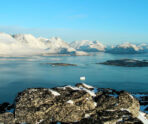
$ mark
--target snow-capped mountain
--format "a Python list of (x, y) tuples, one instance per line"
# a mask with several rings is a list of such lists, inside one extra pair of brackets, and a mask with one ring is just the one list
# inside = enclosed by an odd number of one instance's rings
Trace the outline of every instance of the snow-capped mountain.
[(143, 48), (144, 52), (148, 52), (148, 44), (143, 43), (143, 44), (138, 45)]
[(71, 47), (64, 41), (60, 38), (56, 37), (53, 37), (49, 39), (46, 43), (46, 45), (47, 45), (50, 52), (51, 53), (61, 53), (65, 54), (68, 53), (72, 53), (76, 51), (75, 49)]
[(14, 38), (21, 43), (28, 46), (28, 47), (35, 48), (44, 48), (45, 46), (45, 44), (33, 36), (34, 35), (28, 34), (16, 34), (18, 35), (13, 35)]
[(78, 51), (73, 48), (67, 43), (61, 39), (56, 37), (53, 37), (49, 39), (45, 38), (37, 38), (30, 34), (23, 34), (11, 35), (3, 33), (0, 33), (0, 56), (15, 56), (28, 55), (32, 55), (47, 54), (45, 55), (52, 54), (62, 54), (79, 55), (86, 55), (86, 53), (81, 51)]
[(10, 35), (5, 33), (4, 33), (0, 32), (0, 43), (13, 43), (17, 41)]
[(148, 44), (143, 44), (137, 45), (129, 43), (125, 43), (118, 45), (110, 47), (107, 47), (98, 41), (88, 41), (90, 40), (75, 41), (69, 44), (65, 42), (65, 41), (58, 37), (47, 38), (41, 37), (37, 38), (30, 34), (21, 34), (11, 35), (4, 33), (0, 33), (0, 56), (13, 56), (40, 55), (62, 54), (73, 55), (88, 55), (88, 52), (106, 52), (116, 54), (128, 54), (143, 53), (147, 52), (148, 54)]
[(128, 43), (124, 43), (116, 46), (113, 46), (107, 49), (106, 52), (116, 54), (129, 54), (144, 53), (145, 52), (143, 47), (139, 45), (132, 44), (127, 42)]
[(101, 43), (98, 41), (91, 41), (87, 40), (84, 40), (80, 41), (75, 41), (70, 44), (70, 46), (76, 49), (77, 50), (89, 52), (96, 52), (105, 51), (105, 46)]

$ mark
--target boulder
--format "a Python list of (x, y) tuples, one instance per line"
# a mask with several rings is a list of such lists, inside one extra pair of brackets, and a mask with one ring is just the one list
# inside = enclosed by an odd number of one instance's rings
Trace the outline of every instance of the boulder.
[(57, 123), (66, 124), (143, 124), (143, 122), (139, 119), (140, 107), (139, 101), (129, 93), (125, 91), (117, 91), (113, 89), (107, 88), (98, 88), (98, 89), (88, 85), (78, 83), (80, 84), (76, 84), (76, 87), (68, 86), (60, 87), (56, 87), (51, 89), (45, 88), (33, 88), (27, 89), (19, 93), (16, 98), (13, 106), (14, 112), (10, 113), (8, 111), (10, 104), (6, 103), (0, 104), (1, 106), (0, 123), (13, 124), (41, 124), (59, 124)]

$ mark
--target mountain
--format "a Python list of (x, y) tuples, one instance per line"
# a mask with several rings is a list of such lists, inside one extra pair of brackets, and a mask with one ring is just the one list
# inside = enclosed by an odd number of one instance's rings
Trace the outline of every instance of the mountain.
[(26, 45), (27, 47), (34, 48), (44, 49), (46, 47), (45, 43), (34, 37), (33, 35), (29, 34), (16, 34), (18, 35), (13, 35), (13, 37), (23, 45)]
[(0, 33), (0, 56), (15, 56), (42, 55), (60, 54), (63, 55), (88, 55), (90, 51), (91, 52), (105, 52), (115, 54), (131, 54), (144, 53), (148, 53), (148, 44), (143, 44), (137, 45), (129, 43), (125, 43), (121, 44), (115, 46), (107, 47), (98, 41), (88, 41), (90, 40), (75, 41), (69, 44), (65, 42), (65, 41), (58, 37), (54, 37), (48, 38), (41, 37), (37, 38), (30, 34), (20, 34), (12, 35), (4, 33)]
[(101, 43), (98, 41), (91, 41), (87, 40), (84, 40), (80, 41), (75, 41), (70, 44), (70, 46), (76, 49), (77, 50), (88, 52), (96, 52), (105, 51), (105, 46)]
[(148, 52), (148, 44), (143, 43), (143, 44), (138, 45), (143, 48), (144, 52)]
[(0, 32), (0, 43), (13, 43), (17, 41), (10, 35), (5, 33), (4, 33)]
[(65, 54), (72, 53), (76, 51), (75, 49), (71, 47), (64, 41), (60, 38), (56, 37), (53, 37), (49, 39), (46, 43), (46, 44), (48, 47), (49, 52), (52, 53), (58, 53), (61, 54), (59, 53)]
[(124, 43), (119, 45), (113, 46), (107, 49), (106, 52), (116, 54), (131, 54), (144, 53), (145, 52), (143, 47), (139, 45), (132, 44), (127, 42), (128, 43)]
[(38, 55), (42, 55), (57, 54), (61, 54), (78, 55), (87, 55), (87, 53), (80, 51), (78, 51), (73, 48), (67, 43), (60, 38), (56, 37), (53, 37), (49, 39), (45, 38), (37, 38), (30, 34), (21, 34), (11, 35), (3, 33), (0, 33), (0, 56), (15, 56)]

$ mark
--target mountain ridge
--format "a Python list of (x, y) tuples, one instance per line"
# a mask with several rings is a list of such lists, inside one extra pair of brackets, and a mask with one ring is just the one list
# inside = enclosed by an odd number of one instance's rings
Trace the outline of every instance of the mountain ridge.
[(55, 54), (59, 54), (64, 55), (62, 54), (71, 55), (88, 55), (90, 51), (91, 52), (104, 52), (114, 54), (131, 54), (148, 53), (148, 44), (144, 44), (144, 43), (138, 45), (131, 43), (126, 42), (124, 43), (113, 46), (109, 45), (110, 46), (107, 46), (97, 40), (94, 41), (88, 40), (72, 41), (74, 42), (69, 43), (65, 41), (58, 37), (45, 38), (43, 37), (36, 37), (31, 34), (16, 34), (12, 35), (5, 33), (0, 33), (0, 56), (17, 56), (36, 55), (44, 55)]

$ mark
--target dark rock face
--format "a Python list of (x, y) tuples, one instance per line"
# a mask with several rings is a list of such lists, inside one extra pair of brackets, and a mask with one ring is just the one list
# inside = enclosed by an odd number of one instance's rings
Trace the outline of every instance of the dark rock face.
[(52, 66), (78, 66), (76, 64), (72, 64), (64, 63), (45, 63)]
[(101, 63), (96, 63), (98, 64), (111, 65), (118, 66), (131, 67), (148, 67), (148, 61), (145, 60), (141, 61), (143, 60), (139, 61), (141, 60), (126, 59), (122, 59), (120, 60), (109, 60), (105, 62)]
[[(6, 111), (6, 109), (0, 109), (3, 111), (0, 115), (0, 123), (13, 124), (19, 124), (23, 123), (28, 124), (55, 124), (59, 122), (63, 124), (143, 124), (143, 122), (138, 118), (140, 106), (139, 101), (132, 96), (132, 95), (127, 92), (123, 91), (118, 91), (111, 89), (105, 89), (101, 88), (97, 89), (92, 87), (85, 84), (77, 84), (76, 87), (68, 86), (62, 87), (58, 87), (51, 89), (43, 88), (39, 88), (27, 89), (22, 92), (18, 93), (18, 95), (15, 100), (14, 112), (12, 113)], [(1, 106), (5, 106), (2, 108), (6, 108), (10, 105), (5, 103)]]
[(14, 105), (11, 105), (7, 102), (0, 104), (0, 114), (6, 112), (7, 111), (11, 111), (12, 112), (14, 108)]

